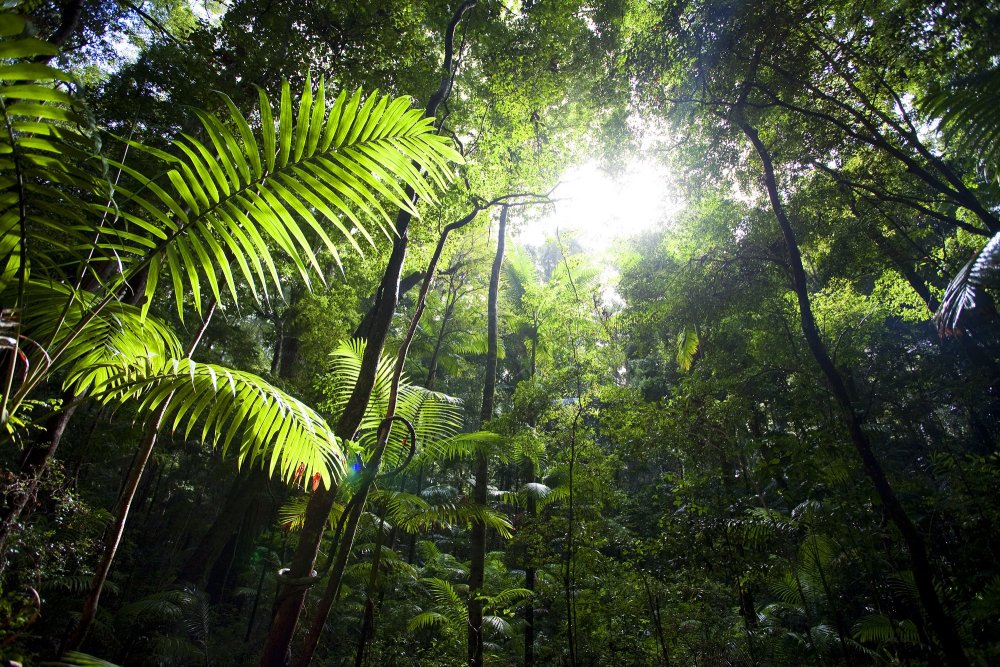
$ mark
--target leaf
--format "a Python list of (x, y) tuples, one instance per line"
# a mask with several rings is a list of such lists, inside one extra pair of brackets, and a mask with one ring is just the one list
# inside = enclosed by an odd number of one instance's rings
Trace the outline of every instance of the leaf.
[(87, 654), (75, 651), (71, 651), (63, 655), (61, 659), (57, 662), (46, 664), (57, 665), (67, 665), (73, 667), (118, 667), (118, 665)]
[(696, 329), (692, 326), (688, 325), (677, 335), (676, 350), (676, 360), (682, 372), (686, 372), (691, 369), (699, 348), (699, 337)]
[(292, 483), (300, 466), (306, 473), (298, 478), (319, 476), (326, 489), (342, 477), (347, 466), (343, 450), (324, 419), (311, 408), (252, 374), (209, 364), (198, 364), (189, 359), (162, 359), (129, 367), (112, 376), (97, 397), (105, 403), (135, 401), (140, 415), (151, 416), (164, 405), (163, 422), (175, 428), (186, 421), (185, 438), (190, 434), (199, 421), (202, 425), (200, 439), (221, 447), (224, 455), (234, 441), (239, 442), (238, 461), (267, 464), (272, 475), (276, 470), (286, 482)]
[(418, 110), (410, 109), (408, 99), (356, 93), (351, 103), (326, 112), (324, 81), (314, 98), (308, 77), (295, 114), (288, 82), (283, 84), (277, 113), (264, 91), (259, 91), (260, 139), (232, 100), (222, 95), (228, 115), (223, 119), (204, 111), (195, 111), (207, 141), (186, 135), (175, 141), (172, 154), (130, 141), (130, 145), (146, 154), (169, 179), (159, 184), (132, 169), (122, 169), (130, 181), (120, 185), (119, 207), (131, 210), (138, 204), (145, 222), (160, 232), (158, 242), (151, 248), (115, 227), (101, 233), (105, 248), (139, 259), (168, 248), (169, 268), (179, 315), (187, 287), (200, 310), (199, 285), (207, 279), (212, 295), (221, 298), (216, 272), (220, 272), (232, 297), (239, 298), (230, 265), (235, 265), (255, 295), (268, 293), (264, 273), (249, 268), (262, 262), (271, 268), (274, 287), (282, 287), (274, 268), (273, 247), (286, 254), (308, 285), (312, 275), (324, 281), (326, 272), (316, 252), (323, 247), (338, 264), (344, 243), (360, 253), (355, 233), (372, 242), (371, 227), (390, 230), (394, 220), (380, 202), (384, 200), (416, 213), (405, 189), (410, 188), (425, 199), (434, 200), (434, 189), (451, 180), (450, 163), (462, 160), (445, 138), (439, 136)]

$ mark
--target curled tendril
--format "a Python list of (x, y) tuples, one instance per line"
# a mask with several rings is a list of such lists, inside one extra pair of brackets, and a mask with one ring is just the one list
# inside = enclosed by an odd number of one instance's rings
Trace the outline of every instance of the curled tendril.
[(402, 416), (394, 415), (384, 419), (379, 425), (377, 432), (377, 437), (381, 440), (384, 430), (391, 426), (393, 421), (398, 421), (404, 424), (408, 431), (410, 447), (406, 459), (399, 465), (391, 470), (379, 474), (378, 477), (385, 479), (391, 478), (399, 474), (409, 465), (416, 453), (416, 436), (415, 429), (411, 422)]

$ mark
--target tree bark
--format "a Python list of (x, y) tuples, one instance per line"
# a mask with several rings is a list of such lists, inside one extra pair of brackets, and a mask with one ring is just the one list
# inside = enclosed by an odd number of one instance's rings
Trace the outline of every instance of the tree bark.
[(822, 372), (839, 408), (853, 444), (888, 516), (902, 536), (908, 550), (915, 582), (930, 625), (937, 637), (947, 661), (957, 667), (966, 667), (969, 663), (953, 619), (942, 603), (934, 586), (934, 573), (923, 537), (902, 506), (877, 457), (862, 424), (862, 419), (855, 409), (843, 378), (836, 368), (820, 335), (812, 312), (809, 292), (798, 243), (780, 198), (771, 155), (755, 128), (747, 122), (738, 108), (734, 121), (751, 143), (762, 163), (764, 183), (773, 212), (782, 234), (792, 276), (792, 281), (799, 308), (801, 329), (811, 353)]
[[(504, 258), (506, 226), (508, 217), (508, 206), (502, 206), (498, 228), (497, 248), (491, 270), (487, 308), (487, 349), (483, 398), (480, 416), (481, 426), (493, 419), (498, 359), (498, 315), (497, 310), (500, 275)], [(469, 578), (468, 617), (468, 664), (472, 667), (483, 667), (483, 639), (482, 635), (483, 607), (480, 597), (484, 581), (485, 557), (487, 528), (485, 522), (473, 521), (471, 539), (471, 561)], [(489, 471), (487, 454), (481, 450), (475, 455), (473, 501), (480, 506), (486, 506), (488, 499)]]

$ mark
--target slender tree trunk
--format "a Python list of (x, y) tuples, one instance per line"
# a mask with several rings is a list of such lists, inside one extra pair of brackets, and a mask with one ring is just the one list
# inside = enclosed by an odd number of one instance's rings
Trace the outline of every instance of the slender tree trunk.
[[(312, 624), (304, 642), (302, 651), (297, 663), (300, 667), (307, 667), (311, 661), (330, 610), (338, 598), (354, 538), (371, 488), (378, 474), (391, 429), (385, 428), (362, 474), (340, 542), (335, 546), (336, 554), (325, 591), (319, 602)], [(409, 347), (413, 339), (426, 304), (426, 297), (434, 278), (438, 262), (450, 233), (472, 222), (481, 210), (477, 205), (473, 211), (461, 219), (446, 226), (442, 232), (423, 278), (415, 309), (397, 355), (392, 383), (386, 407), (385, 419), (389, 420), (394, 416), (400, 381)]]
[[(412, 565), (414, 563), (416, 556), (416, 547), (417, 535), (415, 531), (409, 535), (407, 551), (407, 563)], [(415, 495), (420, 496), (423, 489), (423, 484), (425, 473), (425, 468), (423, 464), (419, 467), (415, 490)]]
[[(75, 650), (80, 647), (96, 615), (101, 595), (122, 538), (130, 509), (147, 463), (157, 440), (157, 434), (172, 397), (172, 393), (161, 405), (148, 425), (137, 456), (134, 460), (119, 502), (116, 520), (113, 528), (107, 535), (103, 557), (94, 576), (94, 582), (84, 605), (80, 621), (65, 643), (64, 650)], [(186, 356), (190, 357), (198, 346), (211, 320), (218, 303), (213, 300), (204, 317), (202, 324), (186, 350)]]
[(449, 277), (449, 288), (444, 310), (439, 331), (436, 339), (431, 358), (428, 363), (428, 374), (424, 385), (426, 389), (433, 390), (436, 381), (438, 364), (443, 344), (448, 332), (448, 327), (455, 308), (457, 297), (455, 286), (455, 279), (453, 275)]
[(567, 618), (567, 640), (570, 667), (576, 667), (575, 614), (575, 603), (573, 570), (574, 552), (574, 527), (575, 515), (574, 478), (576, 455), (576, 438), (578, 423), (582, 409), (582, 396), (577, 396), (579, 404), (572, 426), (570, 437), (570, 456), (568, 470), (568, 483), (569, 489), (567, 509), (566, 555), (564, 561), (564, 571), (563, 575)]
[[(534, 556), (530, 553), (525, 554), (525, 588), (533, 593), (524, 610), (524, 667), (533, 667), (535, 660), (534, 650), (535, 638), (535, 616), (534, 612), (535, 600), (534, 596), (536, 589), (536, 571), (533, 565)], [(530, 518), (534, 519), (537, 513), (536, 501), (533, 494), (528, 494), (527, 513)], [(526, 482), (531, 483), (536, 481), (534, 462), (529, 459), (526, 464)]]
[(659, 595), (654, 596), (649, 585), (648, 578), (644, 572), (640, 572), (645, 590), (654, 628), (656, 629), (657, 642), (661, 651), (663, 662), (663, 667), (669, 667), (669, 653), (665, 638), (661, 619)]
[(375, 607), (374, 602), (383, 545), (383, 537), (385, 522), (385, 514), (387, 509), (383, 507), (380, 518), (376, 536), (375, 552), (372, 558), (371, 570), (365, 593), (365, 607), (359, 635), (359, 639), (355, 662), (355, 667), (362, 667), (368, 644), (374, 636), (375, 618)]
[[(508, 207), (504, 206), (501, 210), (498, 228), (497, 248), (491, 270), (487, 308), (487, 349), (483, 398), (479, 422), (484, 425), (492, 419), (494, 411), (498, 353), (498, 298), (500, 275), (504, 258), (506, 226), (508, 218)], [(483, 521), (473, 521), (471, 539), (471, 561), (469, 578), (468, 617), (468, 664), (472, 667), (483, 667), (483, 639), (482, 635), (483, 607), (480, 597), (484, 581), (487, 527)], [(480, 450), (475, 457), (473, 501), (480, 506), (486, 506), (488, 499), (489, 471), (487, 454)]]
[(799, 306), (801, 328), (809, 349), (820, 368), (837, 403), (853, 444), (888, 516), (902, 536), (908, 550), (917, 590), (931, 626), (938, 639), (948, 662), (955, 667), (966, 667), (969, 663), (954, 621), (942, 603), (934, 586), (934, 574), (923, 537), (904, 509), (885, 473), (862, 426), (862, 420), (854, 408), (850, 395), (821, 338), (812, 313), (809, 292), (798, 243), (780, 198), (771, 155), (753, 127), (739, 113), (734, 120), (752, 144), (762, 162), (765, 187), (775, 216), (782, 233), (792, 275), (793, 287)]
[(244, 639), (244, 643), (249, 643), (253, 629), (259, 604), (266, 572), (268, 568), (268, 564), (266, 555), (262, 558), (261, 569), (257, 585)]

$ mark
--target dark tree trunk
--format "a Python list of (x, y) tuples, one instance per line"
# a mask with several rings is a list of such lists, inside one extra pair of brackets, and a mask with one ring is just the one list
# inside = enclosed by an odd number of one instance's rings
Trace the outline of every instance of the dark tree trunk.
[[(488, 423), (494, 414), (498, 358), (498, 299), (500, 276), (504, 256), (506, 227), (509, 207), (504, 206), (501, 210), (497, 236), (497, 246), (490, 277), (487, 308), (487, 349), (483, 398), (480, 416), (481, 425)], [(483, 605), (479, 597), (484, 581), (487, 527), (483, 521), (473, 521), (471, 537), (471, 561), (469, 578), (468, 617), (468, 662), (471, 667), (483, 667), (483, 639), (482, 635)], [(477, 505), (486, 506), (488, 499), (489, 471), (487, 454), (480, 450), (475, 458), (473, 500)]]
[[(396, 219), (392, 250), (369, 317), (361, 324), (368, 327), (364, 333), (367, 341), (358, 379), (335, 430), (337, 438), (348, 439), (353, 437), (364, 416), (374, 385), (378, 365), (398, 300), (401, 276), (408, 243), (408, 232), (411, 215), (402, 209)], [(264, 667), (276, 667), (289, 664), (291, 659), (291, 642), (304, 603), (307, 587), (300, 584), (286, 583), (280, 587), (274, 617), (262, 651), (260, 665)], [(337, 494), (337, 488), (319, 490), (311, 496), (303, 526), (289, 572), (289, 579), (302, 581), (311, 575), (328, 518)], [(435, 117), (439, 106), (450, 93), (454, 67), (454, 33), (464, 14), (475, 6), (477, 0), (464, 0), (453, 16), (445, 37), (445, 53), (441, 83), (428, 102), (426, 116)], [(413, 199), (414, 193), (410, 189), (406, 195)]]
[(953, 619), (942, 603), (934, 584), (934, 571), (929, 559), (925, 540), (901, 504), (875, 453), (840, 372), (836, 368), (820, 335), (812, 313), (809, 292), (798, 243), (779, 196), (771, 155), (754, 128), (740, 114), (734, 120), (752, 144), (763, 165), (764, 182), (774, 215), (781, 230), (792, 276), (793, 287), (799, 306), (801, 329), (811, 353), (826, 378), (828, 386), (838, 405), (852, 442), (888, 516), (902, 536), (908, 550), (916, 586), (930, 625), (937, 637), (948, 662), (956, 667), (966, 667), (969, 663)]

